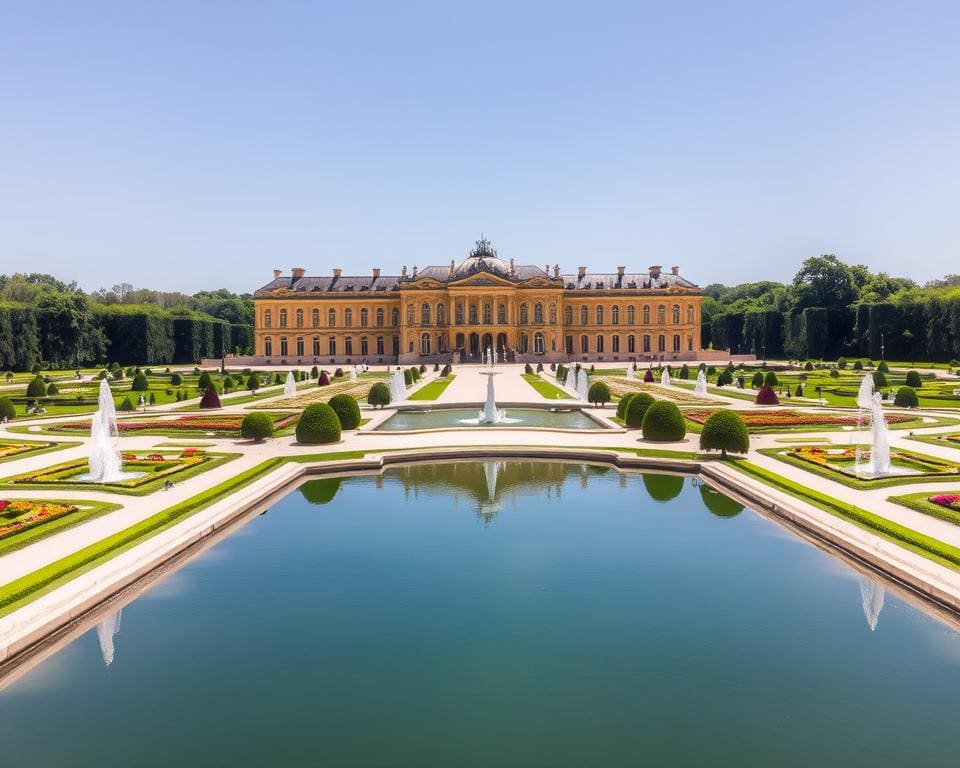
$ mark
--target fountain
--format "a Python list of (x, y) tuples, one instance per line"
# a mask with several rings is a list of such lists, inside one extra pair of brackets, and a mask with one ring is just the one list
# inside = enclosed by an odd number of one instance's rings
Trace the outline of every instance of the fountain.
[(296, 382), (292, 371), (288, 371), (284, 386), (284, 393), (285, 397), (292, 397), (296, 395), (297, 389)]
[(871, 445), (868, 462), (862, 461), (862, 450), (858, 440), (856, 455), (855, 472), (857, 477), (876, 478), (900, 473), (891, 466), (888, 429), (883, 410), (881, 393), (874, 391), (874, 383), (872, 375), (868, 374), (863, 377), (857, 396), (858, 416), (857, 436), (868, 412), (871, 425)]
[(588, 401), (589, 397), (589, 386), (588, 375), (585, 369), (581, 368), (577, 373), (576, 382), (577, 398), (583, 401)]
[(666, 387), (670, 386), (670, 375), (669, 370), (666, 365), (662, 370), (661, 374), (660, 385)]
[(357, 373), (356, 366), (350, 368), (349, 380), (352, 384), (357, 382)]
[(108, 382), (105, 378), (100, 384), (97, 411), (92, 418), (89, 463), (89, 471), (75, 478), (81, 482), (99, 483), (114, 482), (139, 476), (144, 473), (122, 473), (122, 463), (119, 446), (119, 435), (117, 427), (115, 404)]
[(96, 626), (96, 632), (104, 664), (108, 667), (113, 663), (115, 652), (114, 637), (118, 634), (120, 627), (122, 607), (115, 612), (108, 615), (100, 622)]
[(626, 369), (626, 378), (630, 380), (634, 380), (634, 370), (632, 365), (628, 365)]
[(707, 395), (707, 381), (704, 369), (700, 369), (697, 376), (695, 388), (695, 394), (700, 395)]
[(878, 623), (879, 615), (884, 605), (885, 591), (884, 585), (880, 582), (871, 578), (865, 577), (858, 577), (864, 614), (868, 625), (871, 631), (875, 631)]
[(406, 399), (406, 387), (403, 372), (399, 367), (391, 376), (389, 385), (390, 393), (390, 402), (395, 403)]
[(497, 424), (502, 422), (506, 417), (505, 411), (497, 409), (495, 399), (494, 376), (500, 373), (494, 370), (492, 351), (488, 349), (484, 356), (487, 363), (487, 369), (480, 372), (487, 377), (486, 396), (483, 410), (479, 414), (479, 423), (484, 424)]

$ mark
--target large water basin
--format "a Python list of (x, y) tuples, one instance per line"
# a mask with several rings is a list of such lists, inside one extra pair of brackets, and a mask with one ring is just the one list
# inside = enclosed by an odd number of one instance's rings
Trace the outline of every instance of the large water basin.
[(604, 424), (590, 417), (579, 409), (523, 408), (506, 408), (503, 412), (503, 419), (496, 423), (481, 423), (479, 408), (424, 408), (398, 411), (376, 427), (376, 431), (409, 431), (439, 429), (459, 429), (467, 427), (494, 428), (547, 428), (569, 430), (597, 430), (607, 428)]
[(342, 766), (955, 766), (960, 685), (960, 635), (889, 588), (714, 490), (679, 476), (632, 474), (580, 464), (488, 461), (397, 467), (381, 475), (317, 480), (302, 486), (125, 605), (24, 673), (10, 678), (0, 695), (1, 764), (13, 766), (208, 766), (319, 765)]

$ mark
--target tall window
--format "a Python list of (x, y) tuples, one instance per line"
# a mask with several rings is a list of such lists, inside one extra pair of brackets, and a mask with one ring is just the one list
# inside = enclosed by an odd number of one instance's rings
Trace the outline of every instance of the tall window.
[(680, 305), (675, 303), (672, 308), (672, 320), (673, 324), (679, 324), (681, 316)]
[(614, 305), (611, 309), (611, 324), (618, 325), (620, 321), (620, 310), (618, 305)]
[(376, 327), (383, 327), (384, 323), (384, 311), (382, 307), (381, 308), (377, 308), (375, 316)]
[(455, 321), (457, 325), (462, 325), (464, 321), (463, 305), (460, 303), (455, 304)]
[(555, 303), (551, 303), (550, 308), (550, 325), (557, 325), (557, 307)]
[(400, 341), (399, 336), (392, 336), (392, 355), (397, 356), (399, 355), (400, 345)]
[(506, 324), (506, 305), (503, 303), (499, 303), (497, 313), (497, 320), (498, 324), (502, 325)]
[(657, 311), (657, 323), (661, 325), (665, 323), (665, 305), (659, 305)]
[(545, 350), (545, 342), (544, 335), (537, 331), (534, 335), (534, 353), (539, 354), (544, 354)]
[(287, 337), (283, 336), (280, 340), (280, 353), (282, 357), (286, 357), (288, 353), (288, 344)]
[(644, 305), (642, 309), (642, 322), (645, 326), (650, 324), (650, 309), (649, 305)]
[(441, 303), (436, 306), (436, 312), (437, 324), (441, 326), (445, 324), (445, 306)]
[(598, 335), (596, 341), (596, 350), (599, 354), (604, 352), (604, 338), (602, 335)]
[(352, 327), (352, 309), (346, 308), (344, 311), (344, 326), (350, 328), (348, 327)]
[(673, 352), (681, 352), (681, 338), (679, 334), (674, 334), (673, 339)]
[(635, 324), (635, 308), (632, 304), (627, 307), (627, 324), (631, 326)]
[(687, 305), (687, 324), (693, 324), (694, 320), (694, 309), (693, 305)]
[(267, 336), (264, 340), (264, 352), (266, 357), (271, 357), (273, 352), (272, 347), (272, 338)]
[(302, 309), (298, 308), (295, 313), (295, 322), (297, 328), (302, 328), (304, 325), (304, 313)]
[(620, 353), (620, 339), (619, 335), (614, 335), (612, 338), (612, 353)]
[(632, 334), (627, 337), (628, 350), (628, 354), (632, 354), (636, 352), (636, 347), (635, 338)]
[(519, 310), (519, 325), (526, 325), (528, 322), (528, 308), (526, 303), (521, 303)]
[(483, 324), (492, 324), (492, 305), (489, 303), (483, 303)]
[(431, 313), (430, 306), (428, 303), (424, 302), (421, 307), (421, 325), (430, 325)]
[(368, 356), (369, 352), (368, 338), (365, 336), (361, 338), (361, 356), (365, 357)]
[(336, 356), (337, 352), (336, 338), (332, 336), (328, 338), (328, 354), (331, 356)]
[(394, 307), (391, 312), (391, 326), (396, 327), (400, 325), (400, 312), (399, 308)]
[(565, 350), (566, 354), (571, 355), (574, 353), (574, 344), (572, 335), (566, 335), (565, 338)]
[(327, 318), (328, 327), (336, 327), (336, 316), (335, 309), (331, 308), (328, 311), (328, 320)]
[(589, 347), (588, 336), (584, 334), (585, 335), (581, 335), (581, 353), (584, 354), (588, 353)]
[(352, 356), (353, 354), (352, 337), (346, 337), (344, 345), (345, 349), (344, 351), (346, 356)]
[(529, 342), (528, 337), (526, 333), (522, 333), (520, 336), (520, 352), (525, 355), (529, 349)]
[(288, 317), (287, 310), (284, 308), (279, 311), (279, 320), (281, 328), (287, 328), (287, 321)]
[(687, 336), (687, 343), (688, 351), (692, 352), (693, 350), (693, 339), (691, 336)]
[(601, 326), (604, 322), (604, 305), (597, 305), (596, 310), (596, 323)]
[[(573, 324), (573, 310), (572, 306), (566, 306), (564, 309), (564, 321), (565, 325), (569, 326)], [(572, 349), (570, 353), (572, 355)]]
[(581, 306), (580, 311), (580, 325), (587, 325), (589, 322), (589, 311), (587, 306)]
[(407, 326), (414, 326), (415, 314), (415, 308), (413, 303), (407, 304)]
[(478, 315), (477, 306), (474, 302), (469, 305), (469, 323), (472, 325), (476, 325), (478, 321)]
[(316, 328), (320, 326), (320, 312), (319, 308), (314, 308), (311, 313), (311, 321), (312, 327)]
[(272, 313), (270, 309), (265, 309), (263, 313), (263, 323), (265, 328), (272, 328)]
[(651, 350), (651, 340), (650, 336), (645, 334), (643, 337), (643, 352), (648, 354)]
[(312, 355), (317, 358), (321, 354), (320, 349), (320, 338), (315, 336), (312, 340)]
[(381, 356), (385, 354), (384, 349), (384, 336), (376, 336), (376, 355)]
[(421, 336), (421, 350), (420, 354), (423, 356), (430, 356), (431, 342), (430, 335), (427, 333), (423, 333)]
[(303, 357), (304, 353), (304, 339), (301, 337), (297, 337), (296, 342), (296, 353), (297, 357)]
[(360, 311), (360, 327), (364, 328), (368, 327), (369, 323), (369, 310), (366, 308), (362, 308)]
[(658, 352), (665, 352), (666, 350), (665, 337), (662, 333), (658, 337)]
[(534, 305), (534, 324), (543, 324), (543, 305), (539, 302)]

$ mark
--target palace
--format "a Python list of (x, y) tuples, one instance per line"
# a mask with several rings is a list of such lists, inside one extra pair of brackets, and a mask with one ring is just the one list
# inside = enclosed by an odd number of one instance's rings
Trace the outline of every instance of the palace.
[(414, 267), (410, 274), (404, 266), (399, 276), (384, 276), (377, 267), (367, 276), (345, 276), (338, 268), (328, 277), (307, 277), (303, 268), (294, 268), (289, 277), (274, 269), (274, 279), (255, 292), (255, 356), (250, 362), (292, 364), (412, 363), (478, 361), (486, 349), (494, 350), (499, 360), (530, 361), (643, 361), (695, 359), (700, 351), (701, 288), (680, 276), (678, 266), (665, 273), (656, 265), (641, 273), (628, 273), (621, 265), (615, 273), (590, 273), (582, 265), (576, 274), (561, 274), (559, 266), (518, 265), (500, 258), (483, 237), (466, 259), (443, 266)]

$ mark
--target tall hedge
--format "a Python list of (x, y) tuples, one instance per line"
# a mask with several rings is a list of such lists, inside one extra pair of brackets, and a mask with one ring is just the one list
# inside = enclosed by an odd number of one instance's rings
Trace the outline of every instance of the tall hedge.
[(33, 308), (25, 305), (4, 302), (0, 304), (0, 368), (23, 371), (28, 370), (36, 363), (40, 361), (40, 346), (36, 314)]

